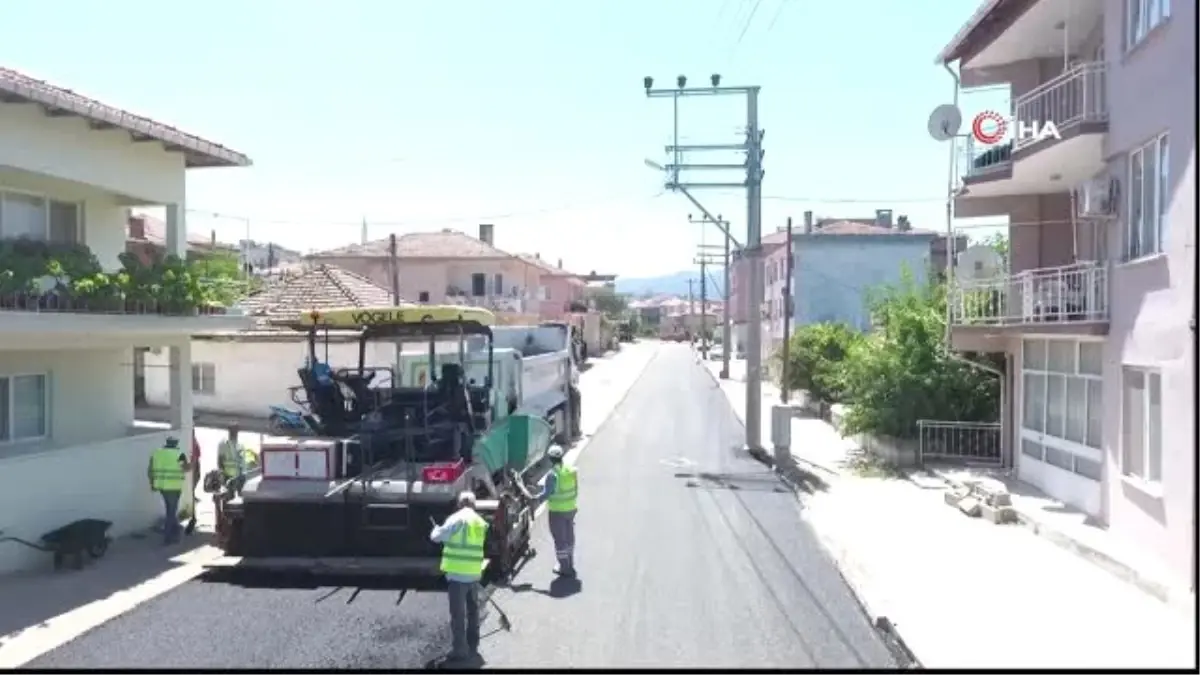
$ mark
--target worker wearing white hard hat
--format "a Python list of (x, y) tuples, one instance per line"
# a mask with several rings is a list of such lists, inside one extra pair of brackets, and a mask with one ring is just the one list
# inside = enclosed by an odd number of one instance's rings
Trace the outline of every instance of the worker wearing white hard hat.
[(457, 510), (441, 525), (433, 524), (430, 540), (443, 546), (441, 569), (447, 581), (452, 648), (449, 661), (465, 661), (477, 656), (480, 638), (480, 583), (485, 566), (485, 545), (489, 524), (476, 510), (476, 496), (471, 491), (464, 491), (457, 498)]
[(576, 577), (576, 570), (574, 564), (575, 530), (575, 518), (577, 510), (578, 482), (578, 474), (576, 468), (565, 463), (563, 448), (552, 445), (547, 454), (552, 466), (540, 492), (534, 496), (538, 499), (546, 498), (549, 515), (549, 525), (558, 565), (554, 572), (559, 576)]

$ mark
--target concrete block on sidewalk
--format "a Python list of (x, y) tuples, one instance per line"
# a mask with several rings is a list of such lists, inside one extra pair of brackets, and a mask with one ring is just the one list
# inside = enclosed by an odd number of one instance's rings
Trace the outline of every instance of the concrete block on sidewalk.
[(957, 507), (961, 501), (969, 495), (969, 491), (963, 490), (948, 490), (943, 493), (945, 503), (950, 506)]
[(989, 478), (985, 478), (980, 480), (974, 484), (972, 491), (983, 500), (985, 504), (995, 507), (1006, 507), (1011, 506), (1011, 497), (1005, 485), (1000, 481)]
[(983, 519), (997, 525), (1017, 522), (1017, 517), (1015, 510), (1010, 506), (991, 505), (986, 503), (981, 505), (980, 510), (980, 514)]
[(964, 514), (971, 517), (980, 517), (982, 503), (979, 499), (973, 496), (967, 496), (958, 502), (957, 507)]

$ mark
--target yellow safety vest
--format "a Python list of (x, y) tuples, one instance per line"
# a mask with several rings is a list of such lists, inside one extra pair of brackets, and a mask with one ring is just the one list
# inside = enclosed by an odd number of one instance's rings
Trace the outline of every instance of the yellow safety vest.
[(487, 522), (474, 511), (464, 512), (462, 525), (449, 540), (443, 543), (441, 569), (442, 573), (477, 579), (481, 578), (484, 567), (486, 535), (489, 527)]
[(183, 491), (185, 483), (185, 474), (179, 459), (181, 452), (178, 448), (161, 448), (153, 452), (151, 459), (151, 466), (152, 486), (155, 491), (168, 492)]
[(233, 444), (227, 438), (219, 444), (218, 452), (224, 475), (228, 478), (236, 478), (244, 473), (244, 448), (239, 444)]
[(571, 512), (577, 510), (577, 468), (560, 464), (554, 468), (554, 474), (556, 479), (554, 492), (547, 498), (548, 510), (552, 512)]

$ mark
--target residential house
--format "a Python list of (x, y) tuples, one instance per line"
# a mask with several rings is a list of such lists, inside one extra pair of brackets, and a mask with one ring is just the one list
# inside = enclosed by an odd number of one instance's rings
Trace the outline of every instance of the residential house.
[(793, 280), (794, 328), (821, 322), (840, 322), (866, 332), (871, 325), (868, 307), (869, 294), (874, 289), (899, 283), (906, 268), (917, 285), (925, 283), (930, 268), (931, 242), (938, 236), (931, 232), (850, 221), (824, 222), (819, 229), (806, 228), (794, 237), (793, 249), (795, 258)]
[[(823, 232), (826, 226), (837, 225), (829, 234), (855, 232), (859, 235), (920, 234), (917, 238), (893, 241), (891, 246), (903, 248), (907, 254), (901, 262), (909, 263), (917, 279), (924, 279), (928, 270), (945, 270), (951, 247), (951, 237), (928, 231), (914, 231), (906, 215), (901, 215), (894, 221), (891, 209), (878, 209), (874, 216), (859, 218), (815, 218), (812, 211), (805, 212), (803, 225), (794, 231), (794, 238), (804, 233)], [(764, 292), (761, 313), (764, 360), (774, 354), (780, 346), (785, 332), (787, 241), (786, 227), (781, 227), (761, 239), (764, 270)], [(844, 270), (854, 276), (846, 293), (816, 289), (811, 290), (820, 297), (847, 299), (853, 309), (843, 314), (821, 310), (820, 315), (839, 316), (858, 325), (862, 316), (860, 294), (847, 292), (857, 284), (866, 284), (872, 277), (896, 279), (901, 266), (888, 264), (880, 258), (878, 265), (856, 270), (853, 263)], [(734, 342), (743, 349), (747, 336), (749, 282), (748, 261), (740, 251), (734, 251), (730, 279)], [(966, 249), (968, 240), (966, 236), (956, 236), (953, 243), (955, 252)], [(837, 248), (856, 246), (868, 240), (854, 239), (831, 245)], [(796, 318), (799, 287), (793, 287), (793, 318)], [(928, 249), (923, 255), (914, 248), (917, 241), (924, 241)], [(794, 260), (793, 282), (799, 277), (799, 263)], [(875, 247), (871, 249), (882, 255), (882, 249)], [(824, 269), (824, 261), (815, 261)], [(882, 273), (886, 269), (896, 273)]]
[(540, 307), (537, 299), (538, 287), (542, 284), (543, 269), (495, 247), (493, 225), (482, 224), (477, 238), (452, 229), (404, 234), (395, 237), (394, 268), (390, 237), (310, 255), (307, 260), (336, 266), (353, 272), (382, 287), (391, 288), (395, 279), (400, 296), (416, 302), (437, 304), (458, 303), (486, 307), (511, 320), (536, 321)]
[(238, 242), (236, 249), (240, 254), (243, 261), (251, 266), (251, 270), (257, 274), (267, 274), (274, 270), (281, 269), (288, 269), (302, 262), (303, 256), (300, 252), (280, 245), (273, 242), (262, 242), (244, 239)]
[(544, 321), (555, 321), (562, 320), (570, 310), (572, 305), (585, 302), (587, 283), (578, 275), (563, 269), (563, 260), (559, 259), (556, 266), (552, 266), (541, 258), (540, 254), (519, 254), (518, 257), (534, 268), (540, 274), (535, 299), (539, 318)]
[(968, 136), (955, 210), (958, 215), (1009, 217), (1009, 269), (998, 279), (975, 279), (956, 273), (951, 339), (955, 349), (1006, 353), (1009, 400), (1005, 404), (1004, 459), (1022, 480), (1083, 511), (1148, 562), (1146, 567), (1177, 588), (1195, 588), (1195, 263), (1196, 3), (1192, 0), (1033, 1), (984, 3), (937, 58), (940, 65), (957, 63), (963, 88), (1009, 85), (1016, 127), (1054, 123), (1061, 137), (1018, 137), (986, 150)]
[[(133, 214), (128, 217), (126, 231), (126, 251), (135, 256), (145, 265), (163, 256), (167, 249), (167, 224), (162, 220), (143, 214)], [(237, 247), (217, 241), (215, 231), (207, 235), (189, 231), (187, 235), (187, 251), (191, 254), (201, 254), (218, 252), (237, 254)]]
[[(296, 372), (305, 364), (307, 354), (306, 333), (287, 328), (283, 323), (311, 310), (344, 307), (374, 307), (390, 305), (393, 299), (389, 290), (357, 274), (330, 265), (316, 264), (302, 271), (283, 276), (241, 303), (241, 307), (253, 320), (253, 326), (245, 330), (211, 331), (191, 337), (191, 391), (196, 411), (264, 419), (272, 405), (296, 408), (290, 391), (301, 385)], [(146, 403), (154, 408), (168, 405), (170, 393), (168, 356), (164, 353), (146, 355)], [(326, 348), (324, 334), (319, 356), (335, 369), (357, 367), (359, 357), (357, 337), (348, 332), (344, 334), (331, 334)], [(374, 342), (367, 344), (366, 363), (371, 366), (390, 366), (396, 362), (395, 344)]]
[[(7, 535), (36, 541), (44, 533), (85, 517), (111, 520), (115, 536), (150, 527), (162, 513), (162, 501), (146, 487), (146, 469), (152, 452), (170, 436), (180, 438), (186, 449), (192, 426), (190, 334), (211, 328), (239, 329), (248, 321), (236, 316), (198, 316), (167, 304), (152, 314), (118, 297), (97, 306), (57, 287), (56, 281), (27, 268), (24, 279), (8, 278), (0, 292), (0, 515), (0, 526)], [(183, 257), (187, 249), (184, 213), (188, 169), (250, 165), (246, 156), (207, 140), (5, 68), (0, 68), (0, 255), (24, 255), (0, 262), (0, 270), (23, 273), (15, 263), (30, 264), (29, 251), (39, 250), (47, 256), (82, 244), (106, 272), (118, 270), (131, 207), (166, 206), (165, 249)], [(135, 425), (132, 377), (129, 369), (135, 347), (162, 347), (169, 359), (168, 429)], [(0, 572), (49, 564), (44, 554), (13, 545), (0, 547)]]

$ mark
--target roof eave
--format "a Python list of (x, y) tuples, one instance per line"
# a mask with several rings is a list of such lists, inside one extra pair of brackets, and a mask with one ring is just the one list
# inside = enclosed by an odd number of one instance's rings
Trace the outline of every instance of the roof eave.
[(934, 65), (948, 65), (960, 59), (962, 49), (971, 35), (980, 25), (1004, 0), (985, 0), (975, 12), (959, 30), (949, 44), (943, 48), (934, 61)]
[(186, 168), (215, 167), (250, 167), (252, 162), (246, 155), (212, 142), (163, 124), (96, 101), (84, 102), (85, 97), (44, 82), (36, 81), (41, 87), (30, 86), (27, 81), (34, 78), (14, 73), (11, 77), (0, 69), (0, 101), (33, 103), (41, 106), (48, 112), (60, 117), (78, 117), (87, 121), (93, 130), (120, 129), (129, 132), (135, 142), (157, 141), (162, 143), (166, 151), (184, 152)]

